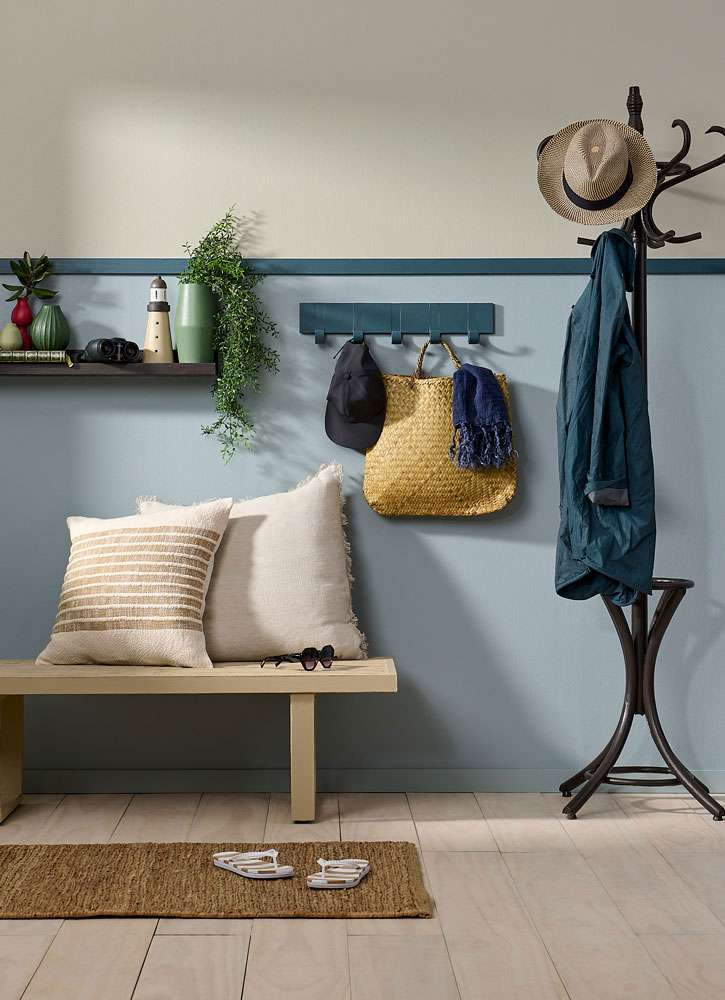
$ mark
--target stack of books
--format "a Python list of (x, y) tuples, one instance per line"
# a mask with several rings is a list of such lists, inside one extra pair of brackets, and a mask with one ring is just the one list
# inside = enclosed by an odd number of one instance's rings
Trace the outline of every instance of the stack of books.
[(65, 350), (34, 350), (20, 351), (0, 350), (0, 363), (64, 363), (70, 367), (74, 366), (71, 358)]

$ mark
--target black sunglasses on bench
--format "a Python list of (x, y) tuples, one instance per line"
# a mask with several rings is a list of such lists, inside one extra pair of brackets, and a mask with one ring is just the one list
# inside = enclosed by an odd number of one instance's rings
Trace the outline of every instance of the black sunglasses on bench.
[(300, 662), (306, 671), (313, 671), (319, 661), (324, 669), (330, 669), (335, 657), (335, 652), (333, 647), (327, 643), (319, 650), (313, 647), (307, 647), (300, 652), (271, 657), (265, 657), (260, 663), (260, 667), (264, 667), (266, 663), (271, 662), (278, 666), (284, 662)]

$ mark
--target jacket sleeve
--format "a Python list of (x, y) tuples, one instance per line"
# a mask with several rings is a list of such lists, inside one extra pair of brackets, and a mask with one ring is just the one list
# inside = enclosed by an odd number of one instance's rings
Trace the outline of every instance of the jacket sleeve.
[(624, 407), (622, 397), (622, 366), (628, 364), (628, 350), (622, 327), (628, 321), (624, 285), (612, 280), (604, 282), (602, 293), (592, 421), (591, 451), (585, 493), (590, 502), (604, 506), (628, 506), (630, 501), (627, 472)]

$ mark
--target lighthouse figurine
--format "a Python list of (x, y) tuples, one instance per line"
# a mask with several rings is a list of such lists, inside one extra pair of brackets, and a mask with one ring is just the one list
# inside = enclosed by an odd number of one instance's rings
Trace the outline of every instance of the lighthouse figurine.
[(174, 361), (169, 318), (170, 307), (167, 301), (167, 283), (159, 276), (151, 282), (149, 300), (147, 307), (148, 316), (143, 355), (143, 362), (148, 363), (170, 363)]

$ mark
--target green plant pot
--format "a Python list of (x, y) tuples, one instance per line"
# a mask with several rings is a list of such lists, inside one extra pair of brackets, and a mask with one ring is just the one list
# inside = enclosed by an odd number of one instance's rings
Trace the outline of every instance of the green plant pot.
[(30, 327), (30, 334), (34, 348), (38, 350), (63, 350), (69, 346), (71, 332), (68, 322), (59, 305), (55, 304), (44, 304), (34, 318)]
[(214, 360), (213, 340), (217, 302), (209, 286), (197, 283), (179, 284), (174, 328), (179, 363), (208, 363)]

